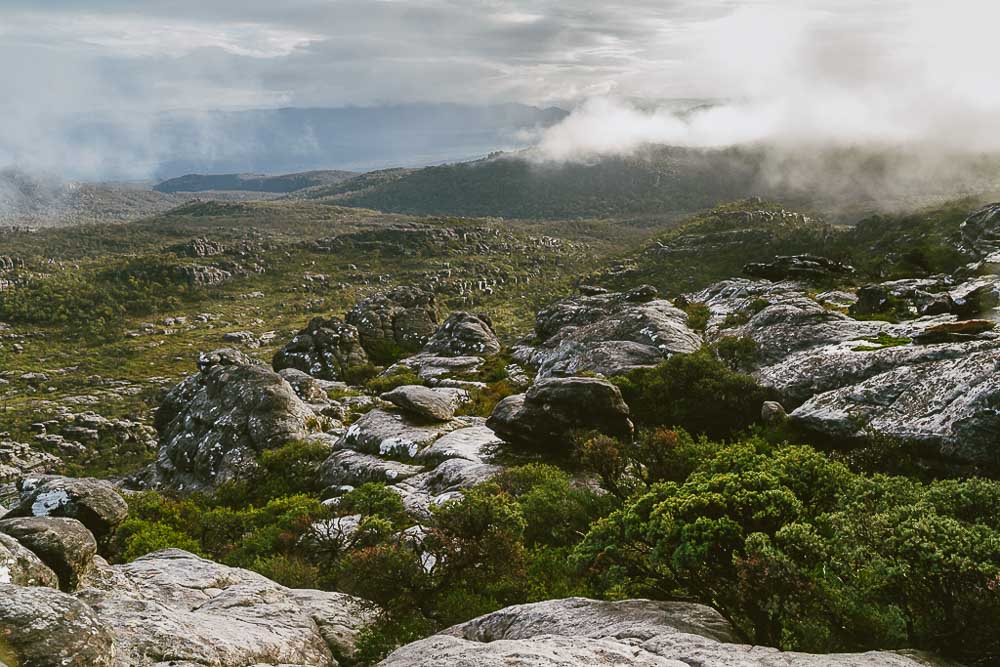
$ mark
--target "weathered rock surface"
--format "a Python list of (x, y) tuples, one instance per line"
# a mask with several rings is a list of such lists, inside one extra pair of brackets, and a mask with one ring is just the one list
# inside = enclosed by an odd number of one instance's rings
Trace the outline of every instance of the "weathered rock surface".
[(446, 433), (476, 424), (473, 418), (456, 418), (447, 422), (429, 423), (425, 420), (419, 420), (399, 410), (374, 409), (364, 415), (350, 427), (337, 446), (371, 454), (409, 458), (415, 458), (421, 450), (431, 445)]
[(420, 385), (403, 385), (383, 394), (381, 398), (395, 405), (402, 410), (416, 417), (434, 421), (449, 421), (455, 416), (455, 412), (462, 402), (468, 399), (468, 394), (460, 389), (450, 388), (431, 388)]
[[(963, 463), (1000, 465), (1000, 451), (996, 438), (1000, 400), (1000, 337), (988, 325), (958, 321), (954, 315), (915, 318), (896, 324), (855, 319), (817, 303), (806, 294), (806, 287), (793, 283), (767, 283), (731, 279), (718, 284), (692, 297), (708, 304), (713, 314), (708, 331), (709, 339), (731, 336), (752, 338), (758, 349), (753, 374), (766, 386), (779, 390), (784, 405), (794, 408), (789, 415), (793, 422), (839, 441), (859, 439), (873, 432), (921, 445), (928, 454)], [(732, 313), (753, 313), (744, 325), (724, 327), (726, 316)]]
[(423, 351), (430, 354), (449, 357), (464, 356), (491, 356), (500, 352), (501, 344), (493, 330), (490, 322), (482, 316), (478, 316), (467, 312), (460, 311), (451, 313), (426, 344)]
[(296, 369), (319, 379), (334, 381), (347, 377), (350, 369), (368, 364), (368, 357), (361, 343), (359, 332), (355, 326), (345, 323), (337, 318), (315, 318), (287, 344), (275, 354), (272, 363), (274, 370)]
[(45, 586), (58, 589), (59, 583), (56, 574), (31, 551), (10, 536), (0, 532), (0, 584), (14, 584), (20, 586)]
[(922, 655), (912, 657), (892, 652), (819, 655), (784, 652), (771, 648), (742, 645), (728, 622), (712, 609), (698, 604), (631, 600), (612, 602), (572, 598), (511, 607), (453, 627), (437, 635), (400, 648), (379, 664), (383, 667), (441, 667), (459, 665), (486, 667), (516, 665), (527, 667), (568, 667), (580, 665), (613, 665), (617, 667), (872, 667), (945, 667), (947, 663)]
[(773, 261), (765, 263), (750, 263), (744, 266), (743, 271), (748, 276), (776, 281), (791, 279), (814, 280), (823, 280), (833, 278), (839, 278), (850, 275), (854, 272), (853, 267), (828, 258), (814, 255), (794, 255), (792, 256), (776, 256)]
[(77, 520), (68, 518), (46, 517), (29, 517), (27, 518), (5, 518), (0, 521), (0, 532), (13, 538), (33, 553), (58, 576), (60, 588), (65, 591), (74, 591), (81, 580), (93, 566), (93, 560), (97, 550), (97, 543), (92, 534)]
[(369, 611), (362, 601), (344, 594), (288, 589), (250, 571), (224, 566), (173, 548), (145, 556), (125, 565), (112, 566), (106, 583), (80, 591), (77, 596), (94, 610), (100, 622), (113, 632), (118, 652), (116, 667), (139, 666), (177, 662), (224, 667), (259, 664), (298, 664), (322, 667), (333, 667), (337, 659), (351, 655), (357, 633), (369, 620)]
[(25, 476), (43, 474), (54, 472), (63, 463), (58, 457), (36, 449), (30, 445), (9, 440), (0, 439), (0, 503), (16, 502), (19, 495), (16, 483)]
[(117, 667), (123, 663), (116, 663), (113, 636), (90, 607), (71, 596), (50, 588), (40, 587), (26, 587), (0, 583), (0, 662), (10, 661), (22, 667)]
[(526, 393), (504, 398), (495, 408), (486, 424), (500, 436), (509, 441), (551, 448), (564, 445), (567, 434), (576, 429), (594, 429), (613, 436), (630, 437), (634, 428), (629, 417), (629, 409), (616, 386), (604, 380), (584, 377), (545, 378), (531, 386)]
[(992, 254), (1000, 250), (1000, 203), (994, 203), (985, 206), (970, 215), (962, 224), (960, 229), (963, 247), (979, 258)]
[(672, 354), (694, 352), (702, 345), (701, 337), (687, 326), (687, 315), (668, 301), (657, 299), (655, 287), (644, 286), (622, 293), (609, 293), (568, 298), (542, 310), (537, 314), (535, 329), (536, 345), (515, 347), (515, 359), (538, 367), (538, 377), (570, 376), (587, 371), (607, 375), (623, 374), (636, 367), (655, 365)]
[(296, 394), (304, 401), (308, 403), (323, 403), (328, 401), (328, 395), (324, 385), (330, 385), (335, 383), (329, 382), (325, 383), (299, 370), (291, 368), (284, 368), (277, 373), (291, 385)]
[(438, 317), (436, 302), (433, 294), (413, 287), (401, 286), (358, 302), (347, 315), (346, 322), (356, 327), (359, 333), (361, 344), (369, 354), (378, 357), (385, 352), (387, 346), (415, 352), (424, 346), (437, 329)]
[(296, 394), (290, 384), (274, 371), (234, 350), (220, 350), (200, 357), (198, 373), (183, 381), (168, 393), (156, 414), (155, 425), (160, 435), (160, 447), (151, 482), (155, 485), (181, 490), (203, 489), (247, 474), (255, 464), (255, 458), (260, 452), (306, 436), (319, 428), (318, 416)]
[(37, 516), (67, 517), (78, 520), (94, 535), (98, 542), (106, 540), (127, 517), (128, 509), (127, 503), (108, 481), (89, 478), (72, 478), (56, 476), (26, 477), (21, 483), (21, 496), (19, 502), (10, 508), (6, 518)]

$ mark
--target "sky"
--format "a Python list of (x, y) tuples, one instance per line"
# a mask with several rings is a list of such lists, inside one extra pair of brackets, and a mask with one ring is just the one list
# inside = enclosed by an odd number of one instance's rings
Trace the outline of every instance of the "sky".
[[(698, 145), (719, 145), (777, 139), (797, 140), (939, 142), (968, 148), (980, 143), (1000, 149), (1000, 75), (995, 48), (1000, 3), (987, 0), (445, 0), (0, 0), (0, 113), (4, 118), (0, 141), (41, 142), (58, 127), (52, 119), (66, 114), (112, 114), (124, 123), (164, 110), (342, 106), (450, 102), (474, 104), (513, 102), (575, 109), (575, 116), (542, 140), (546, 153), (557, 160), (583, 153), (617, 152), (649, 140)], [(709, 98), (727, 103), (680, 125), (665, 110), (671, 98)]]

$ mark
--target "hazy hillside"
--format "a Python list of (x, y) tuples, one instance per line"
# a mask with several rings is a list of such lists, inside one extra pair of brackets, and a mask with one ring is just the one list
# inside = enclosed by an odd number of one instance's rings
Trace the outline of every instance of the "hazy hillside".
[(692, 149), (661, 146), (649, 147), (633, 155), (564, 163), (538, 161), (528, 152), (506, 154), (479, 161), (365, 175), (330, 187), (311, 190), (301, 196), (347, 205), (400, 213), (473, 216), (494, 215), (519, 218), (674, 216), (708, 208), (720, 202), (758, 194), (819, 211), (836, 220), (850, 221), (871, 213), (938, 204), (957, 195), (986, 196), (1000, 191), (1000, 159), (991, 156), (957, 157), (936, 154), (930, 164), (927, 156), (905, 152), (850, 149), (785, 153), (765, 148)]
[(217, 174), (213, 175), (191, 174), (167, 180), (157, 184), (153, 189), (165, 193), (220, 191), (232, 191), (278, 193), (289, 193), (307, 188), (335, 184), (358, 175), (353, 172), (327, 170), (272, 176), (257, 174)]

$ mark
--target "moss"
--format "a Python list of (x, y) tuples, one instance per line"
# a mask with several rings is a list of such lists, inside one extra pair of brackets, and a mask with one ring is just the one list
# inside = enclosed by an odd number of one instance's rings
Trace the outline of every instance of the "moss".
[(861, 339), (873, 345), (860, 345), (852, 348), (852, 351), (861, 352), (876, 351), (893, 347), (905, 346), (912, 343), (912, 339), (904, 337), (894, 337), (885, 332), (880, 332), (877, 336), (871, 337), (865, 337)]

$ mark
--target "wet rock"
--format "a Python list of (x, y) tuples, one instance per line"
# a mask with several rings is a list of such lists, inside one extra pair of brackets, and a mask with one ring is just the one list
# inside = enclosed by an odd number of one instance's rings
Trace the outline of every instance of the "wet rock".
[(88, 606), (73, 597), (50, 588), (20, 586), (0, 583), (0, 661), (13, 658), (17, 666), (29, 667), (117, 667), (113, 638), (108, 629)]
[(368, 356), (361, 344), (360, 334), (357, 328), (336, 318), (314, 318), (283, 348), (275, 354), (272, 363), (274, 370), (295, 369), (319, 379), (333, 381), (348, 378), (350, 369), (366, 365), (369, 361)]
[(433, 294), (413, 287), (401, 286), (358, 302), (347, 315), (346, 322), (358, 329), (361, 344), (371, 357), (378, 359), (395, 350), (416, 352), (424, 346), (437, 329), (438, 319), (436, 302)]
[(526, 393), (505, 398), (496, 407), (486, 424), (505, 440), (550, 448), (564, 446), (568, 435), (574, 430), (597, 430), (612, 436), (630, 438), (634, 427), (628, 417), (629, 410), (616, 386), (603, 380), (583, 377), (549, 378), (536, 382)]
[(517, 361), (538, 366), (538, 377), (569, 376), (587, 371), (607, 375), (623, 374), (635, 368), (655, 365), (672, 354), (693, 352), (701, 347), (702, 338), (687, 326), (687, 315), (668, 301), (656, 299), (655, 287), (641, 286), (627, 292), (571, 297), (539, 311), (536, 317), (535, 336), (538, 344), (517, 346), (514, 356)]
[(74, 591), (80, 580), (92, 567), (97, 545), (93, 535), (78, 520), (66, 518), (38, 517), (27, 518), (5, 518), (0, 521), (0, 532), (9, 535), (35, 554), (58, 576), (60, 588), (65, 591)]
[(420, 385), (405, 385), (394, 389), (381, 395), (382, 399), (395, 405), (405, 412), (419, 418), (434, 421), (449, 421), (455, 416), (455, 412), (462, 402), (468, 400), (468, 394), (460, 389), (448, 388), (431, 388)]
[(290, 384), (272, 370), (234, 350), (219, 350), (200, 357), (198, 372), (169, 391), (156, 414), (154, 424), (160, 436), (160, 447), (150, 481), (155, 485), (181, 490), (207, 489), (226, 481), (243, 477), (255, 467), (255, 459), (260, 452), (306, 436), (320, 428), (319, 417), (298, 397)]
[(423, 352), (430, 354), (448, 357), (465, 356), (491, 356), (500, 352), (501, 344), (493, 331), (491, 323), (483, 317), (460, 311), (451, 313), (445, 321), (437, 330), (424, 347)]
[(10, 508), (6, 518), (23, 517), (65, 517), (78, 520), (92, 533), (99, 543), (108, 539), (128, 515), (128, 504), (109, 482), (90, 478), (74, 478), (49, 476), (25, 478), (21, 484), (21, 495), (18, 503)]

